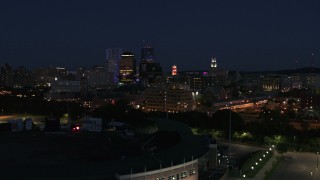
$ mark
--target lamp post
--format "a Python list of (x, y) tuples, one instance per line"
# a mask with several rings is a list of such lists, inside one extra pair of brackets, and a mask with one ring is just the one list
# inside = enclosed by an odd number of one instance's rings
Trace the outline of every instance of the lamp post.
[(229, 143), (231, 143), (231, 106), (230, 104), (229, 111)]
[(231, 158), (231, 104), (233, 103), (228, 104), (230, 105), (229, 108), (229, 164), (230, 166)]
[(317, 171), (318, 169), (318, 159), (319, 151), (317, 151)]
[(231, 106), (232, 102), (230, 102), (229, 107), (229, 143), (231, 143)]

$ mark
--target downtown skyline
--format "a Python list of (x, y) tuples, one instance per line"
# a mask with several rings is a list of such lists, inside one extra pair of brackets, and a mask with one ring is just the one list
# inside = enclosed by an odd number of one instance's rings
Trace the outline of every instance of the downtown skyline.
[(169, 72), (172, 65), (177, 65), (179, 70), (202, 69), (209, 69), (211, 56), (217, 57), (218, 67), (229, 70), (256, 71), (291, 69), (309, 66), (313, 63), (315, 67), (319, 66), (320, 26), (316, 21), (320, 14), (320, 3), (316, 1), (301, 2), (297, 0), (276, 2), (237, 1), (205, 1), (201, 3), (196, 3), (192, 1), (168, 1), (154, 2), (142, 1), (136, 2), (126, 1), (108, 2), (100, 1), (90, 2), (81, 0), (64, 2), (60, 1), (49, 2), (45, 1), (38, 1), (26, 2), (19, 0), (0, 3), (1, 26), (0, 31), (0, 63), (3, 64), (7, 62), (14, 66), (24, 65), (28, 68), (32, 68), (50, 66), (62, 66), (72, 69), (81, 66), (89, 67), (96, 64), (102, 64), (106, 62), (105, 52), (106, 48), (122, 48), (126, 51), (131, 51), (136, 54), (139, 63), (140, 52), (145, 42), (155, 48), (156, 61), (160, 63), (165, 72)]

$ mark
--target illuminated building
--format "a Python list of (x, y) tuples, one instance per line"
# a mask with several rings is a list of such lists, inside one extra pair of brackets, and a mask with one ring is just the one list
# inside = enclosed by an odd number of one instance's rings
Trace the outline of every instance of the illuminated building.
[(134, 78), (136, 71), (135, 73), (136, 65), (136, 61), (133, 53), (129, 52), (125, 52), (121, 55), (121, 59), (119, 65), (119, 83), (128, 85), (133, 83), (134, 82)]
[(208, 71), (182, 71), (178, 73), (180, 74), (179, 75), (184, 77), (184, 82), (182, 83), (188, 84), (190, 89), (193, 91), (197, 91), (202, 92), (206, 87), (207, 86), (206, 83), (205, 79), (206, 79), (208, 75)]
[(211, 85), (218, 86), (223, 86), (227, 85), (228, 81), (228, 71), (226, 70), (218, 69), (217, 63), (217, 59), (214, 57), (211, 58), (211, 63), (209, 72), (209, 76), (206, 79), (206, 86), (213, 86)]
[(177, 67), (178, 66), (174, 65), (172, 67), (172, 76), (178, 75), (177, 74)]
[(155, 61), (155, 57), (154, 48), (153, 48), (149, 46), (144, 46), (141, 51), (141, 62), (153, 62)]
[(67, 69), (63, 67), (51, 67), (51, 66), (47, 68), (38, 68), (32, 71), (31, 75), (31, 79), (35, 82), (33, 82), (35, 87), (42, 87), (40, 86), (46, 87), (50, 87), (52, 82), (58, 80), (67, 80), (68, 78), (68, 74), (69, 74)]
[(173, 86), (165, 87), (151, 87), (146, 90), (146, 100), (145, 109), (149, 111), (153, 111), (174, 112), (182, 112), (191, 111), (192, 109), (193, 101), (192, 92), (190, 89), (180, 85), (171, 85)]
[(121, 58), (121, 56), (123, 52), (123, 50), (119, 48), (109, 48), (111, 49), (106, 49), (106, 58), (107, 76), (108, 77), (107, 82), (110, 84), (114, 84), (118, 82), (119, 62)]
[(262, 81), (262, 85), (263, 91), (269, 92), (274, 91), (279, 91), (280, 89), (281, 80), (280, 77), (276, 76), (271, 76), (267, 77), (264, 77)]
[(160, 65), (160, 63), (155, 63), (154, 49), (149, 46), (146, 46), (142, 48), (141, 61), (139, 67), (139, 72), (140, 82), (142, 86), (147, 86), (155, 84), (158, 78), (159, 79), (162, 75), (162, 68)]
[(212, 57), (211, 62), (211, 69), (216, 69), (217, 67), (217, 61), (215, 57)]

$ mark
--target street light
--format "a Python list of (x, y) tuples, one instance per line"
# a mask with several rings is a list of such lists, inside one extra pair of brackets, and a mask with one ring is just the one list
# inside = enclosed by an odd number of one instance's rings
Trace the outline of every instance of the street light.
[(319, 152), (317, 152), (317, 171), (318, 169), (318, 158)]
[(229, 111), (229, 143), (231, 143), (231, 106), (230, 104)]
[[(229, 157), (231, 160), (231, 106), (232, 102), (230, 102), (229, 107)], [(230, 166), (230, 162), (229, 160), (229, 164)]]

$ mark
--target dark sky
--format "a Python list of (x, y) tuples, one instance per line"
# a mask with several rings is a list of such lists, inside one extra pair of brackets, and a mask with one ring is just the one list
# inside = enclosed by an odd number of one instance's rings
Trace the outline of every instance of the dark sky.
[(179, 70), (200, 69), (208, 69), (211, 56), (216, 56), (219, 67), (231, 70), (275, 70), (309, 66), (313, 58), (316, 66), (320, 66), (320, 0), (203, 0), (199, 1), (191, 0), (164, 0), (158, 1), (142, 0), (31, 0), (8, 0), (0, 2), (0, 64), (7, 62), (13, 66), (24, 65), (28, 68), (50, 66), (63, 66), (74, 69), (79, 66), (91, 66), (95, 64), (103, 64), (105, 60), (105, 48), (120, 47), (134, 52), (140, 60), (140, 49), (143, 45), (142, 40), (146, 40), (149, 44), (155, 48), (157, 61), (161, 63), (164, 69), (168, 70), (171, 65), (176, 64)]

